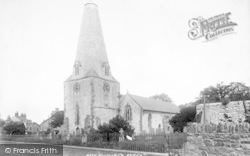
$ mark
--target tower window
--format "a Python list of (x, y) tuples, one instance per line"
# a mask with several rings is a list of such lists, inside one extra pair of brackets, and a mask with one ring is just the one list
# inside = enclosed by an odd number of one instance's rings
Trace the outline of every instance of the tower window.
[(148, 127), (151, 128), (152, 128), (152, 117), (151, 112), (148, 116)]
[(79, 110), (79, 106), (80, 105), (76, 104), (76, 125), (79, 125), (80, 121)]
[(125, 116), (125, 120), (130, 121), (132, 120), (132, 110), (130, 105), (126, 105), (125, 108), (125, 113), (124, 111), (125, 115), (123, 116)]

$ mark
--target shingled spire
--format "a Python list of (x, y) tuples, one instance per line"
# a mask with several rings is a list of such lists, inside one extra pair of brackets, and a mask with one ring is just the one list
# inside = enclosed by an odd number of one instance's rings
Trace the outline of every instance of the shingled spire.
[(84, 12), (82, 20), (82, 24), (81, 26), (79, 39), (77, 48), (77, 52), (75, 62), (74, 69), (80, 71), (75, 71), (76, 74), (82, 77), (89, 73), (94, 73), (101, 77), (106, 76), (105, 73), (105, 69), (109, 71), (109, 65), (103, 36), (102, 31), (101, 25), (98, 13), (98, 7), (96, 4), (92, 3), (87, 3), (84, 7)]

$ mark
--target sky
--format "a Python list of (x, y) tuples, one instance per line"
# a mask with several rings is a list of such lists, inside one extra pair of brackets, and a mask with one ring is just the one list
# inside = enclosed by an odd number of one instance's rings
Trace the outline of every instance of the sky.
[[(112, 74), (121, 84), (121, 94), (129, 93), (145, 97), (149, 97), (156, 94), (167, 93), (176, 105), (184, 104), (195, 100), (203, 88), (222, 82), (226, 83), (233, 82), (243, 82), (250, 87), (250, 0), (177, 0), (173, 1), (159, 0), (96, 0), (95, 2), (98, 6), (107, 53)], [(26, 113), (28, 118), (39, 124), (50, 116), (51, 112), (56, 108), (63, 110), (63, 83), (72, 73), (83, 12), (86, 1), (82, 0), (0, 0), (0, 110), (1, 118), (6, 119), (8, 115), (13, 116), (15, 112)], [(238, 24), (234, 28), (235, 32), (207, 42), (204, 37), (196, 40), (191, 40), (188, 36), (189, 27), (188, 23), (190, 19), (200, 17), (205, 19), (231, 11), (230, 20)]]

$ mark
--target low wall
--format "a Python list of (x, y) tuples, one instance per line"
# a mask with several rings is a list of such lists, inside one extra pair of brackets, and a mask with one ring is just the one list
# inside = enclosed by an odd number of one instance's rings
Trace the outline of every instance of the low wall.
[[(232, 101), (225, 105), (221, 105), (223, 104), (221, 102), (217, 103), (209, 103), (205, 104), (205, 119), (206, 123), (212, 123), (217, 124), (221, 122), (226, 123), (226, 122), (239, 123), (244, 122), (246, 118), (246, 115), (250, 115), (250, 102), (249, 100), (247, 101)], [(204, 112), (204, 105), (202, 104), (200, 104), (196, 106), (196, 114), (202, 113), (201, 118), (201, 123), (205, 122), (204, 121), (204, 115), (203, 110)]]
[(185, 154), (182, 156), (239, 156), (249, 156), (250, 154), (250, 137), (249, 124), (234, 125), (229, 128), (230, 126), (221, 124), (215, 125), (210, 125), (190, 124), (190, 125), (185, 128), (185, 129), (187, 133), (187, 141), (184, 145)]

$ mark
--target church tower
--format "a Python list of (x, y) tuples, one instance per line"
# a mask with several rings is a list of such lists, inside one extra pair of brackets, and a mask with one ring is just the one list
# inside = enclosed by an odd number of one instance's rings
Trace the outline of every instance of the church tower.
[(76, 132), (81, 129), (92, 128), (90, 127), (96, 128), (100, 124), (104, 123), (104, 122), (108, 123), (109, 120), (114, 117), (118, 114), (118, 104), (119, 102), (118, 95), (120, 91), (120, 85), (118, 81), (113, 77), (111, 73), (103, 37), (101, 25), (98, 13), (98, 6), (93, 3), (87, 3), (84, 7), (84, 11), (77, 48), (76, 56), (75, 61), (73, 67), (73, 71), (71, 75), (64, 83), (64, 100), (65, 120), (64, 122), (67, 132), (72, 133)]

